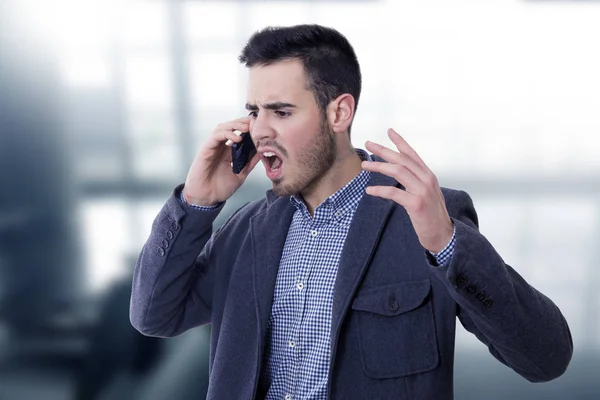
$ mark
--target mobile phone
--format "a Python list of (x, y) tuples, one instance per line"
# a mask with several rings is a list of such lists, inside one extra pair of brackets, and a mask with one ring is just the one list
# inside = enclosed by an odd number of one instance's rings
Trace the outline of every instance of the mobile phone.
[(249, 132), (245, 132), (241, 134), (242, 140), (241, 142), (237, 143), (234, 142), (231, 147), (232, 155), (232, 169), (235, 174), (239, 174), (242, 170), (248, 163), (256, 153), (256, 149)]

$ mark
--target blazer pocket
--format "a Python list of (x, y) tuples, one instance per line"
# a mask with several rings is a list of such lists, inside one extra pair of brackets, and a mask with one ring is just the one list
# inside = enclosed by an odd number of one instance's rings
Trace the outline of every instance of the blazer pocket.
[(431, 289), (430, 279), (405, 282), (364, 290), (358, 293), (351, 305), (357, 316), (359, 349), (365, 373), (372, 378), (394, 378), (428, 371), (436, 367), (439, 359), (436, 333), (431, 301), (429, 294)]

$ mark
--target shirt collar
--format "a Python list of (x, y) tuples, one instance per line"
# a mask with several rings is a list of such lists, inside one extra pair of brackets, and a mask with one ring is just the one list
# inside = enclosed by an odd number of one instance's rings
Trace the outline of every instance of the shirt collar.
[[(318, 218), (320, 214), (327, 218), (334, 216), (339, 219), (349, 211), (356, 207), (361, 199), (369, 180), (369, 171), (362, 170), (359, 174), (343, 187), (323, 201), (315, 210), (315, 218)], [(310, 215), (302, 198), (298, 195), (292, 195), (290, 198), (291, 203), (300, 211), (307, 215)], [(372, 161), (371, 156), (365, 151), (361, 149), (355, 149), (356, 152), (363, 161)]]

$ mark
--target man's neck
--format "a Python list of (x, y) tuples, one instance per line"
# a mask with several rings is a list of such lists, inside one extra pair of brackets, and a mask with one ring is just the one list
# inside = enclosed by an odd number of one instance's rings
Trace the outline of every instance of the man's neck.
[(337, 192), (351, 181), (363, 170), (361, 165), (362, 160), (353, 148), (352, 151), (345, 154), (337, 160), (327, 173), (320, 179), (300, 194), (304, 201), (310, 214), (314, 216), (314, 210), (324, 201), (333, 194)]

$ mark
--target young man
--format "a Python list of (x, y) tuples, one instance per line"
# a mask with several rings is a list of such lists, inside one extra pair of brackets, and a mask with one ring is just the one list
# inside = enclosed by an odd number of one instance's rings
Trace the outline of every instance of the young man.
[[(471, 198), (464, 192), (439, 187), (435, 175), (400, 135), (390, 129), (388, 133), (396, 150), (367, 141), (366, 151), (354, 148), (349, 134), (361, 91), (361, 75), (356, 55), (347, 40), (335, 30), (313, 25), (260, 30), (252, 36), (239, 58), (249, 69), (247, 107), (250, 116), (219, 124), (197, 153), (184, 185), (178, 186), (157, 217), (135, 268), (131, 306), (131, 323), (143, 334), (170, 337), (200, 325), (212, 323), (209, 399), (452, 399), (456, 315), (467, 330), (488, 346), (492, 355), (530, 381), (547, 381), (562, 375), (570, 361), (573, 346), (567, 323), (557, 307), (508, 266), (480, 232)], [(262, 198), (242, 206), (214, 233), (211, 225), (227, 201), (261, 160), (274, 187)], [(238, 176), (231, 171), (231, 149), (225, 143), (241, 141), (234, 131), (249, 131), (259, 152)]]

